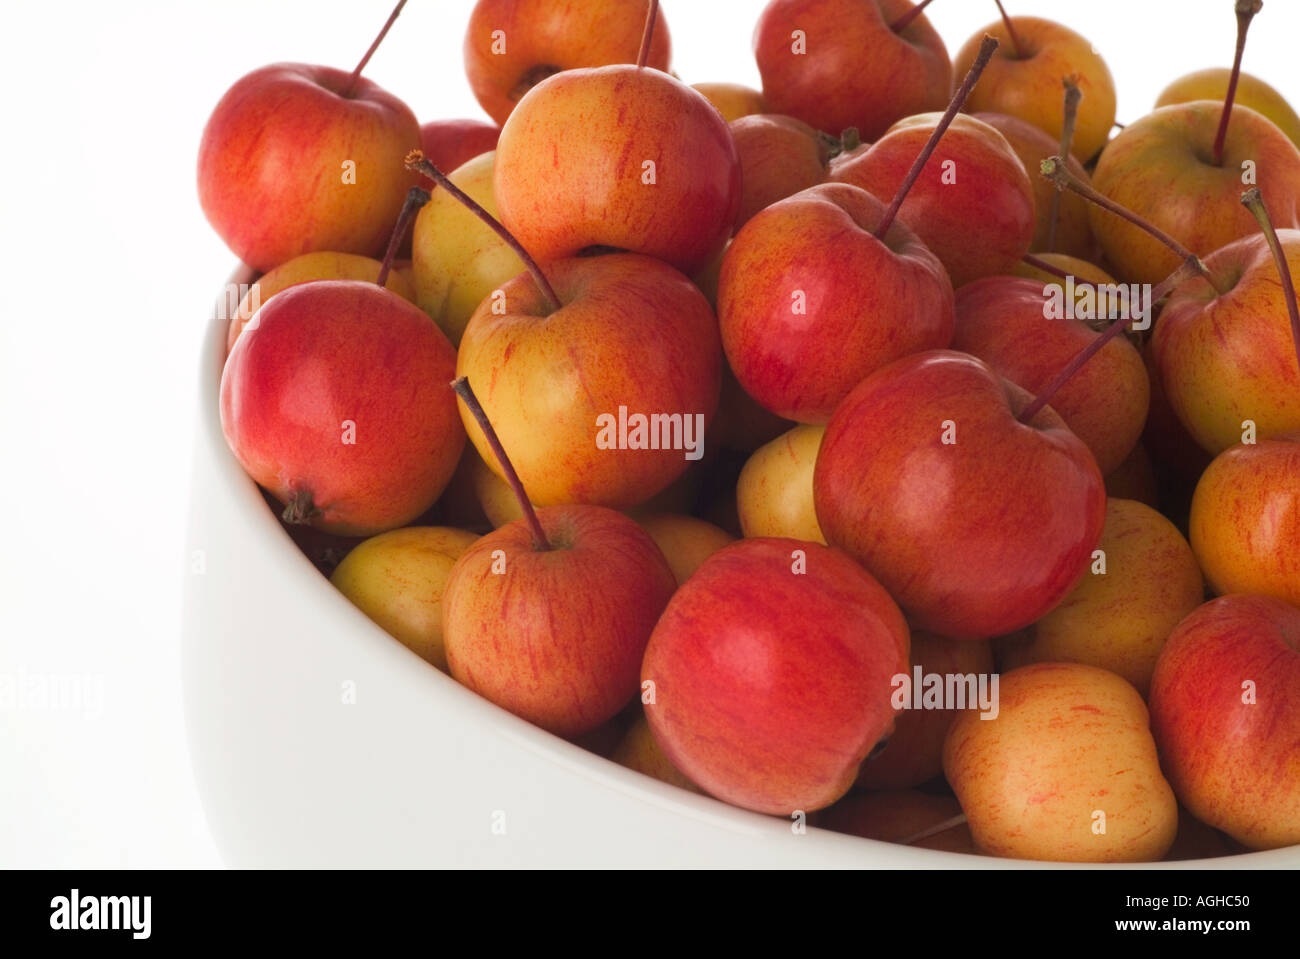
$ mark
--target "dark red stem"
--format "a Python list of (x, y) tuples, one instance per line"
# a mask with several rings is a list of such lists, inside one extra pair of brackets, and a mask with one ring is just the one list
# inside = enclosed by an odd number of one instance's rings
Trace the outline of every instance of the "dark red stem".
[(390, 238), (377, 280), (379, 286), (385, 286), (395, 257), (410, 224), (418, 212), (430, 199), (429, 192), (419, 187), (412, 187), (409, 191)]
[(647, 64), (656, 24), (659, 5), (659, 0), (650, 0), (648, 13), (644, 28), (637, 60), (637, 68), (643, 68)]
[(1236, 0), (1235, 9), (1237, 24), (1237, 35), (1234, 62), (1212, 151), (1212, 161), (1215, 166), (1220, 166), (1232, 108), (1238, 83), (1248, 28), (1253, 18), (1262, 8), (1262, 0)]
[(406, 0), (399, 0), (380, 32), (370, 46), (352, 73), (343, 91), (342, 96), (349, 97), (353, 94), (356, 85), (360, 78), (362, 72), (384, 39), (405, 5)]
[(1002, 4), (1001, 0), (994, 0), (997, 6), (1017, 59), (1023, 59), (1022, 48), (1015, 30), (1011, 19), (1007, 14)]
[(916, 19), (917, 19), (932, 0), (922, 0), (891, 24), (890, 28), (893, 32), (898, 33), (905, 29)]

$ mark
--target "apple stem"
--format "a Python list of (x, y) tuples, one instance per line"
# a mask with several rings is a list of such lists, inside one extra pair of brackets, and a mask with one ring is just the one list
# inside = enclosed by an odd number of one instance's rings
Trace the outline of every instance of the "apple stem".
[(1060, 156), (1054, 156), (1041, 161), (1040, 173), (1055, 184), (1058, 190), (1069, 189), (1094, 204), (1123, 219), (1146, 232), (1171, 250), (1208, 282), (1221, 294), (1227, 292), (1220, 287), (1197, 256), (1166, 233), (1128, 209), (1106, 197), (1090, 185), (1080, 180), (1071, 173)]
[(656, 24), (659, 5), (659, 0), (650, 0), (649, 7), (637, 59), (638, 70), (644, 68), (647, 64)]
[(342, 94), (345, 98), (351, 97), (363, 70), (384, 39), (405, 5), (406, 0), (399, 0), (383, 27), (362, 58), (352, 73)]
[(995, 0), (998, 9), (1012, 46), (1016, 59), (1023, 59), (1022, 49), (1011, 19), (1006, 12), (1001, 1), (1002, 0)]
[[(1071, 75), (1063, 78), (1063, 85), (1065, 90), (1063, 109), (1063, 123), (1059, 146), (1059, 153), (1063, 158), (1071, 155), (1072, 141), (1076, 124), (1078, 105), (1082, 98), (1082, 92), (1077, 84), (1077, 77)], [(1054, 252), (1056, 245), (1056, 236), (1061, 198), (1061, 191), (1055, 191), (1052, 196), (1049, 212), (1047, 243), (1047, 252)]]
[(419, 187), (412, 187), (409, 191), (390, 238), (376, 283), (382, 287), (386, 285), (391, 268), (397, 252), (412, 220), (416, 214), (431, 198), (429, 192)]
[(1047, 261), (1041, 259), (1031, 254), (1025, 254), (1022, 258), (1022, 262), (1029, 266), (1057, 277), (1063, 280), (1068, 279), (1070, 275), (1064, 270)]
[(1242, 193), (1241, 201), (1255, 217), (1263, 232), (1277, 266), (1290, 319), (1293, 341), (1297, 354), (1297, 363), (1300, 368), (1300, 308), (1297, 304), (1297, 296), (1288, 261), (1270, 217), (1264, 205), (1261, 192), (1256, 186)]
[(1262, 8), (1262, 0), (1236, 0), (1235, 9), (1237, 24), (1237, 35), (1234, 62), (1213, 147), (1212, 156), (1213, 165), (1221, 167), (1224, 146), (1232, 108), (1238, 83), (1248, 28), (1253, 18)]
[(553, 548), (538, 518), (534, 507), (528, 497), (520, 479), (484, 409), (471, 388), (467, 377), (462, 376), (452, 382), (451, 387), (465, 404), (477, 422), (503, 471), (506, 479), (518, 501), (531, 529), (535, 550), (548, 551)]
[(307, 490), (301, 489), (294, 491), (281, 515), (284, 522), (291, 525), (306, 525), (320, 513), (319, 509), (315, 506), (311, 492)]
[(917, 19), (932, 0), (923, 0), (905, 13), (889, 26), (892, 32), (898, 33), (905, 29), (916, 19)]
[(516, 253), (532, 276), (552, 312), (559, 310), (562, 304), (539, 265), (517, 239), (491, 214), (458, 187), (418, 150), (412, 150), (405, 158), (406, 167), (431, 179), (447, 191), (479, 219), (488, 226)]
[(923, 168), (954, 118), (964, 104), (970, 92), (998, 45), (998, 40), (985, 34), (977, 56), (967, 75), (953, 97), (946, 111), (907, 174), (885, 213), (874, 234), (877, 239), (883, 241), (908, 193), (918, 178)]
[(963, 813), (959, 814), (912, 835), (901, 841), (901, 845), (911, 845), (916, 842), (925, 839), (966, 823), (968, 817)]
[[(1127, 327), (1129, 320), (1116, 319), (1076, 355), (1022, 411), (1017, 418), (1022, 423), (1028, 424), (1051, 400), (1059, 390), (1086, 363)], [(1153, 289), (1150, 301), (1152, 307), (1171, 291), (1175, 286), (1197, 275), (1197, 270), (1191, 261), (1185, 261), (1168, 277)]]

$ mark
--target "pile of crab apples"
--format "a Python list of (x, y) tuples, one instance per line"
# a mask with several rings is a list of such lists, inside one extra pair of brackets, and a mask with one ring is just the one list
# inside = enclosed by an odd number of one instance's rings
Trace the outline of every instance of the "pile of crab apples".
[(1203, 858), (1300, 844), (1300, 157), (1300, 120), (1277, 91), (1240, 70), (1256, 0), (1218, 0), (1239, 31), (1233, 66), (1175, 79), (1151, 113), (1119, 127), (1112, 74), (1089, 41), (1054, 21), (1003, 12), (952, 57), (929, 20), (953, 0), (770, 0), (753, 34), (761, 90), (675, 78), (668, 25), (656, 0), (477, 0), (463, 45), (470, 86), (492, 121), (440, 120), (422, 126), (403, 102), (361, 75), (402, 4), (353, 72), (283, 62), (240, 78), (214, 109), (199, 150), (199, 199), (213, 227), (260, 279), (231, 321), (219, 405), (227, 443), (300, 546), (348, 599), (417, 655), (507, 711), (644, 775), (764, 815), (918, 847), (1029, 859), (1113, 862)]

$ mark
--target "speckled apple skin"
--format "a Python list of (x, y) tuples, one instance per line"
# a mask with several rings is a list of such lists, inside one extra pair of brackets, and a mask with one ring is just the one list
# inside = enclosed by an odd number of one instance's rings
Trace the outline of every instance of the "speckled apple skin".
[(873, 235), (884, 216), (885, 204), (871, 194), (845, 183), (826, 183), (794, 195), (761, 211), (739, 231), (724, 256), (718, 289), (718, 316), (726, 356), (739, 383), (759, 404), (779, 416), (804, 423), (825, 423), (848, 392), (872, 371), (906, 354), (946, 347), (951, 340), (954, 318), (951, 284), (941, 263), (912, 231), (896, 219), (884, 241)]
[[(1257, 233), (1234, 242), (1205, 258), (1205, 265), (1219, 285), (1229, 288), (1221, 296), (1205, 278), (1189, 279), (1174, 290), (1161, 313), (1151, 341), (1152, 356), (1170, 406), (1195, 440), (1213, 455), (1243, 441), (1244, 420), (1254, 420), (1258, 438), (1300, 429), (1300, 367), (1278, 269), (1264, 237)], [(1292, 277), (1300, 279), (1300, 231), (1289, 229), (1277, 231)]]
[[(468, 377), (534, 504), (588, 503), (622, 509), (642, 504), (678, 478), (691, 463), (683, 449), (598, 449), (598, 416), (617, 416), (621, 404), (632, 414), (703, 414), (706, 428), (718, 404), (722, 361), (717, 322), (705, 298), (687, 278), (665, 264), (640, 255), (614, 254), (549, 262), (544, 269), (563, 307), (551, 313), (531, 276), (525, 273), (503, 285), (505, 313), (497, 314), (490, 296), (469, 320), (460, 345), (456, 375)], [(484, 461), (498, 476), (503, 474), (476, 421), (461, 404), (465, 428)]]
[[(1034, 394), (1043, 389), (1099, 334), (1081, 320), (1045, 317), (1044, 283), (1028, 279), (1000, 276), (980, 279), (958, 290), (955, 300), (956, 322), (952, 348), (976, 355), (1004, 377)], [(1051, 406), (1093, 454), (1104, 476), (1121, 464), (1139, 440), (1146, 421), (1150, 398), (1149, 378), (1139, 351), (1122, 335), (1110, 341), (1062, 386), (1051, 400)]]
[[(967, 114), (958, 114), (945, 132), (899, 210), (898, 216), (942, 262), (955, 289), (982, 276), (1010, 273), (1030, 247), (1036, 227), (1035, 203), (1028, 173), (1006, 139), (993, 127)], [(900, 120), (872, 145), (833, 160), (829, 179), (862, 187), (886, 204), (891, 201), (940, 120), (941, 113), (925, 113)]]
[[(327, 67), (282, 63), (260, 68), (238, 80), (218, 103), (203, 132), (198, 161), (199, 201), (211, 225), (241, 260), (263, 273), (302, 253), (321, 251), (382, 255), (409, 188), (418, 178), (403, 167), (404, 156), (420, 144), (419, 123), (405, 103), (362, 76), (350, 97), (342, 97), (351, 73)], [(355, 183), (345, 183), (343, 163), (350, 160), (356, 163)]]
[[(1235, 103), (1220, 167), (1209, 163), (1222, 109), (1222, 102), (1200, 101), (1161, 107), (1128, 125), (1105, 147), (1093, 174), (1093, 186), (1101, 193), (1148, 221), (1203, 258), (1236, 239), (1257, 234), (1258, 224), (1240, 201), (1241, 193), (1253, 184), (1243, 183), (1243, 162), (1253, 161), (1256, 181), (1276, 229), (1300, 227), (1300, 151), (1272, 122), (1247, 107)], [(1180, 258), (1148, 233), (1100, 208), (1090, 210), (1091, 226), (1118, 278), (1127, 282), (1159, 283), (1180, 266)]]
[[(653, 682), (654, 702), (645, 708), (654, 737), (672, 763), (705, 791), (734, 805), (779, 816), (826, 807), (846, 793), (871, 747), (892, 728), (891, 678), (907, 669), (910, 633), (895, 603), (876, 582), (845, 554), (816, 544), (791, 539), (761, 538), (742, 540), (712, 555), (673, 597), (650, 639), (641, 673), (642, 682)], [(804, 551), (806, 572), (795, 573), (795, 551)]]
[(1250, 445), (1239, 445), (1220, 454), (1203, 473), (1193, 496), (1189, 525), (1191, 546), (1213, 590), (1218, 594), (1249, 593), (1270, 596), (1300, 607), (1300, 432)]
[[(1023, 667), (1001, 676), (998, 717), (983, 721), (977, 712), (965, 712), (954, 722), (944, 748), (944, 771), (966, 814), (976, 845), (987, 854), (1012, 858), (1075, 862), (1148, 862), (1160, 859), (1172, 845), (1177, 829), (1177, 804), (1173, 791), (1162, 775), (1144, 701), (1129, 683), (1109, 671), (1080, 664), (1047, 663)], [(1098, 812), (1104, 813), (1104, 833), (1094, 832)]]
[[(1150, 697), (1152, 725), (1164, 767), (1180, 800), (1198, 819), (1225, 832), (1250, 849), (1269, 849), (1300, 843), (1300, 609), (1269, 597), (1235, 594), (1210, 601), (1186, 618), (1170, 637), (1155, 670)], [(1254, 704), (1246, 703), (1243, 683), (1254, 682)]]
[(829, 149), (816, 130), (799, 120), (781, 115), (744, 116), (729, 124), (742, 168), (742, 194), (741, 211), (736, 224), (737, 230), (756, 213), (776, 202), (820, 183), (825, 179), (829, 165)]
[(726, 121), (699, 92), (661, 72), (620, 65), (557, 73), (525, 95), (503, 128), (497, 151), (494, 187), (500, 219), (532, 255), (542, 262), (574, 255), (590, 247), (607, 247), (653, 256), (690, 275), (708, 265), (729, 239), (739, 215), (742, 189), (740, 160)]
[[(814, 472), (814, 498), (819, 522), (828, 542), (854, 555), (898, 601), (915, 627), (959, 639), (987, 638), (1013, 632), (1043, 616), (1077, 585), (1103, 529), (1105, 505), (1104, 483), (1091, 454), (1049, 406), (1026, 425), (1015, 419), (1031, 398), (975, 357), (952, 351), (933, 351), (900, 359), (867, 378), (845, 399), (828, 426)], [(943, 444), (946, 420), (956, 425), (955, 444)]]
[[(328, 280), (300, 284), (278, 293), (259, 310), (237, 339), (224, 367), (220, 395), (221, 426), (228, 444), (252, 479), (286, 503), (299, 491), (309, 491), (319, 514), (310, 521), (317, 529), (348, 536), (370, 535), (408, 524), (435, 503), (454, 472), (466, 440), (449, 383), (454, 375), (455, 351), (439, 328), (416, 306), (392, 292), (369, 282)], [(344, 442), (348, 420), (355, 425), (354, 442)]]
[(451, 675), (464, 685), (503, 708), (555, 734), (570, 737), (590, 732), (616, 715), (637, 693), (641, 662), (651, 631), (677, 585), (671, 570), (652, 538), (628, 517), (603, 507), (565, 506), (538, 510), (539, 519), (555, 549), (535, 550), (528, 522), (519, 519), (481, 538), (467, 549), (448, 576), (442, 606), (444, 643)]
[[(945, 109), (953, 86), (952, 68), (945, 44), (923, 13), (898, 35), (889, 26), (914, 6), (907, 0), (772, 0), (764, 9), (755, 28), (753, 46), (769, 111), (793, 116), (837, 138), (847, 128), (856, 127), (864, 141), (874, 140), (898, 119), (912, 114)], [(806, 53), (795, 53), (792, 34), (801, 29), (806, 37)]]
[[(522, 82), (538, 67), (568, 70), (637, 62), (649, 6), (644, 0), (479, 0), (471, 13), (463, 47), (465, 69), (471, 88), (482, 107), (499, 124), (504, 124), (528, 86)], [(662, 6), (658, 12), (647, 62), (648, 67), (667, 72), (671, 57), (671, 38)], [(497, 30), (503, 34), (504, 48), (498, 43)]]

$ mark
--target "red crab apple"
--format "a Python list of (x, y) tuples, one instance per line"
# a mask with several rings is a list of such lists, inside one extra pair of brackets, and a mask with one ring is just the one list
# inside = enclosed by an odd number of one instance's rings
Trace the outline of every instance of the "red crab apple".
[(484, 432), (526, 515), (483, 537), (467, 548), (448, 575), (442, 598), (443, 638), (451, 675), (467, 687), (509, 711), (557, 735), (572, 737), (591, 732), (618, 714), (637, 694), (639, 668), (649, 635), (676, 586), (671, 569), (653, 540), (635, 521), (613, 510), (592, 506), (570, 505), (534, 511), (496, 436), (467, 382), (459, 379), (455, 389)]
[(470, 160), (485, 153), (495, 150), (501, 129), (494, 124), (472, 119), (449, 119), (425, 123), (420, 130), (420, 150), (436, 166), (443, 170), (454, 171)]
[(1028, 411), (1030, 396), (974, 357), (951, 351), (933, 351), (903, 358), (873, 373), (848, 395), (828, 424), (814, 473), (814, 498), (819, 524), (829, 543), (849, 552), (890, 591), (916, 627), (954, 638), (975, 639), (1010, 633), (1033, 622), (1053, 608), (1081, 579), (1104, 526), (1105, 498), (1102, 477), (1090, 452), (1050, 407), (1043, 407), (1026, 422), (1017, 419)]
[(405, 103), (359, 74), (406, 0), (402, 0), (363, 60), (353, 72), (306, 64), (278, 63), (251, 72), (235, 83), (216, 106), (203, 132), (198, 161), (199, 201), (210, 224), (240, 259), (263, 273), (298, 255), (320, 250), (380, 256), (414, 177), (401, 165), (404, 155), (420, 143), (419, 123)]
[(743, 85), (728, 83), (705, 82), (692, 84), (693, 88), (704, 96), (719, 112), (729, 124), (744, 116), (770, 113), (761, 93)]
[(751, 810), (778, 815), (824, 808), (848, 791), (867, 752), (893, 729), (894, 715), (890, 702), (892, 677), (907, 670), (909, 633), (900, 611), (880, 585), (842, 552), (799, 540), (762, 538), (742, 540), (713, 554), (674, 595), (649, 640), (641, 675), (646, 714), (656, 740), (675, 767), (711, 795)]
[(765, 8), (755, 29), (753, 46), (769, 111), (793, 116), (834, 137), (854, 126), (865, 140), (875, 139), (897, 120), (911, 114), (942, 109), (951, 94), (952, 68), (944, 43), (923, 14), (910, 15), (913, 5), (909, 0), (773, 0)]
[(777, 115), (755, 115), (743, 117), (729, 124), (742, 167), (742, 202), (737, 228), (744, 225), (754, 214), (778, 201), (822, 182), (828, 170), (830, 149), (828, 143), (813, 128), (794, 118)]
[(1156, 665), (1150, 693), (1151, 720), (1162, 761), (1180, 801), (1199, 819), (1255, 850), (1300, 843), (1300, 609), (1269, 597), (1235, 594), (1206, 603), (1182, 621), (1169, 638)]
[[(523, 96), (544, 80), (560, 71), (636, 62), (650, 5), (649, 0), (567, 0), (563, 4), (548, 0), (479, 0), (471, 13), (464, 43), (465, 66), (471, 88), (482, 107), (499, 125), (504, 123)], [(656, 12), (656, 24), (646, 63), (659, 71), (668, 71), (671, 49), (669, 32), (662, 12)]]
[(226, 362), (221, 382), (220, 415), (226, 440), (248, 474), (286, 505), (285, 518), (343, 535), (370, 535), (408, 524), (432, 505), (451, 479), (464, 445), (464, 433), (448, 383), (454, 374), (455, 352), (443, 334), (418, 307), (372, 282), (329, 280), (298, 284), (275, 295), (257, 313), (237, 339)]

